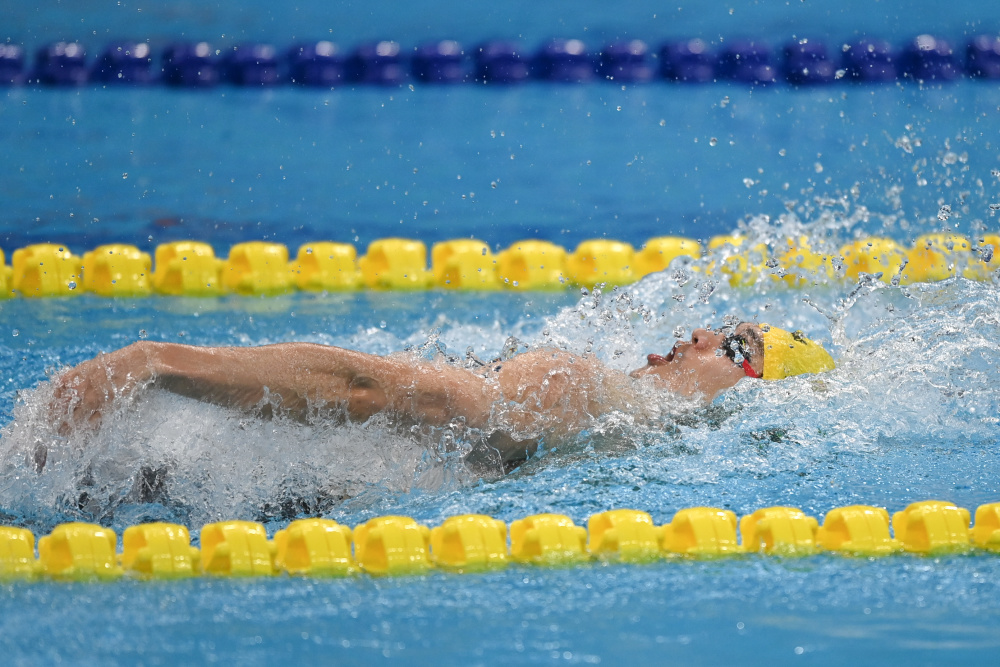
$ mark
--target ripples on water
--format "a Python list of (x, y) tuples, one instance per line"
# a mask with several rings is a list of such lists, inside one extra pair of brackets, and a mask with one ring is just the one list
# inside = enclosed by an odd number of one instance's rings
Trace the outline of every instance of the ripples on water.
[[(499, 355), (504, 346), (555, 346), (597, 356), (621, 371), (637, 367), (648, 351), (664, 351), (696, 326), (720, 326), (726, 316), (803, 330), (832, 350), (839, 367), (830, 373), (775, 382), (745, 381), (706, 408), (694, 408), (657, 396), (664, 416), (653, 427), (636, 425), (628, 415), (610, 415), (569, 443), (550, 443), (511, 476), (479, 478), (462, 464), (469, 444), (448, 431), (403, 433), (378, 417), (363, 425), (303, 424), (266, 420), (155, 391), (121, 405), (96, 433), (62, 438), (52, 432), (42, 410), (49, 392), (48, 383), (21, 394), (0, 443), (0, 506), (12, 521), (39, 529), (70, 518), (104, 521), (120, 527), (144, 520), (163, 519), (195, 525), (224, 518), (287, 519), (297, 515), (322, 513), (355, 521), (401, 506), (431, 522), (460, 511), (483, 511), (509, 519), (537, 511), (558, 510), (585, 518), (587, 512), (618, 506), (637, 506), (666, 513), (689, 504), (717, 504), (744, 511), (771, 504), (799, 504), (820, 513), (839, 501), (904, 504), (928, 493), (966, 488), (977, 497), (998, 492), (991, 478), (975, 479), (977, 466), (995, 464), (1000, 402), (1000, 295), (995, 282), (948, 281), (899, 287), (877, 282), (858, 288), (838, 281), (793, 289), (767, 277), (748, 289), (704, 276), (712, 257), (694, 265), (677, 265), (624, 290), (585, 291), (575, 303), (536, 314), (528, 303), (494, 295), (497, 311), (522, 306), (525, 312), (472, 320), (455, 311), (405, 316), (402, 336), (359, 328), (342, 336), (269, 330), (266, 335), (246, 335), (224, 327), (202, 331), (203, 343), (246, 344), (302, 339), (356, 347), (377, 354), (407, 346), (428, 357), (440, 349), (460, 357), (469, 346), (480, 355)], [(764, 241), (805, 230), (822, 246), (829, 223), (750, 222), (744, 229)], [(32, 461), (40, 445), (49, 452), (40, 474)], [(937, 469), (923, 486), (920, 467)], [(326, 328), (321, 314), (312, 331)], [(98, 301), (82, 301), (85, 307), (101, 308)]]

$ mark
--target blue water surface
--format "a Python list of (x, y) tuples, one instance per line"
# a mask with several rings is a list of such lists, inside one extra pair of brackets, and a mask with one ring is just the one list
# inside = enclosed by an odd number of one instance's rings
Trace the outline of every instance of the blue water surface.
[[(165, 519), (192, 526), (230, 517), (263, 521), (272, 535), (303, 507), (352, 526), (385, 514), (403, 514), (432, 527), (451, 515), (479, 511), (509, 522), (537, 512), (564, 512), (582, 526), (595, 511), (633, 506), (665, 524), (678, 509), (706, 504), (744, 514), (769, 505), (793, 505), (820, 519), (833, 507), (863, 502), (897, 511), (916, 501), (941, 498), (969, 508), (1000, 500), (999, 294), (995, 281), (859, 287), (832, 280), (793, 290), (773, 280), (742, 289), (709, 277), (681, 266), (619, 292), (294, 294), (268, 298), (14, 299), (0, 303), (0, 519), (43, 535), (62, 520), (94, 520), (118, 531), (143, 520)], [(11, 89), (0, 91), (0, 249), (56, 240), (79, 252), (110, 241), (147, 248), (178, 238), (206, 239), (223, 256), (233, 242), (262, 239), (296, 245), (323, 238), (357, 244), (390, 235), (437, 241), (475, 235), (499, 249), (523, 237), (549, 239), (569, 248), (592, 236), (640, 243), (662, 233), (705, 238), (737, 229), (766, 243), (801, 233), (830, 253), (858, 235), (885, 235), (905, 245), (927, 232), (998, 233), (1000, 90), (994, 83), (968, 80), (946, 85), (775, 87), (643, 85), (367, 88), (329, 90)], [(0, 582), (0, 645), (9, 664), (263, 664), (283, 660), (344, 664), (732, 663), (991, 664), (998, 648), (1000, 559), (980, 553), (942, 557), (740, 559), (551, 569), (519, 567), (487, 574), (333, 580), (292, 579), (93, 583)], [(404, 350), (497, 356), (512, 335), (528, 346), (557, 345), (624, 369), (727, 314), (805, 330), (833, 351), (839, 368), (823, 378), (742, 384), (706, 411), (652, 429), (604, 428), (542, 451), (511, 475), (476, 478), (449, 449), (400, 436), (377, 423), (344, 429), (259, 421), (164, 394), (119, 411), (95, 439), (52, 440), (43, 411), (52, 372), (140, 339), (211, 345), (253, 345), (301, 339), (382, 354)], [(299, 2), (293, 8), (267, 3), (2, 3), (2, 36), (30, 48), (55, 39), (80, 39), (93, 50), (117, 36), (148, 38), (156, 48), (176, 39), (269, 40), (281, 45), (331, 35), (345, 45), (387, 36), (408, 45), (432, 38), (515, 38), (532, 47), (550, 36), (579, 36), (596, 45), (613, 38), (763, 38), (775, 43), (806, 34), (838, 44), (866, 33), (896, 41), (930, 30), (956, 40), (1000, 29), (1000, 8), (975, 3), (883, 2), (716, 2), (665, 8), (656, 3), (507, 3), (500, 7), (441, 1), (426, 5)], [(132, 492), (143, 468), (167, 470), (164, 495), (142, 503)], [(27, 456), (39, 441), (51, 447), (53, 463), (37, 474)]]

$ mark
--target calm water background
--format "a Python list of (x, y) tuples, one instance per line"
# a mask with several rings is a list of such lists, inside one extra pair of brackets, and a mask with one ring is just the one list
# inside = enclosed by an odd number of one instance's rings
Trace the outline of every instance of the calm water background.
[[(776, 503), (798, 506), (816, 517), (839, 505), (870, 503), (895, 511), (914, 501), (940, 497), (970, 508), (1000, 499), (997, 423), (998, 294), (995, 285), (956, 281), (920, 288), (862, 290), (833, 283), (794, 292), (769, 283), (746, 291), (708, 282), (690, 274), (652, 276), (634, 289), (630, 304), (613, 295), (302, 294), (269, 299), (17, 300), (0, 303), (0, 514), (42, 535), (62, 519), (94, 519), (117, 529), (156, 517), (197, 525), (220, 518), (256, 518), (275, 530), (288, 522), (273, 507), (340, 488), (352, 497), (324, 512), (347, 525), (394, 512), (434, 525), (459, 512), (485, 512), (508, 521), (541, 511), (562, 511), (582, 524), (591, 513), (615, 507), (645, 508), (661, 524), (682, 507), (712, 504), (743, 514)], [(523, 237), (550, 239), (571, 249), (582, 239), (601, 236), (638, 243), (670, 232), (702, 238), (740, 228), (767, 241), (798, 230), (833, 248), (857, 234), (884, 234), (906, 244), (926, 231), (997, 232), (1000, 89), (993, 83), (965, 81), (950, 85), (832, 86), (810, 89), (650, 85), (367, 88), (331, 90), (8, 89), (0, 94), (0, 243), (5, 252), (34, 241), (59, 241), (79, 252), (113, 240), (144, 247), (183, 237), (208, 240), (222, 255), (233, 242), (268, 238), (291, 246), (323, 237), (359, 245), (390, 234), (436, 241), (474, 235), (500, 248)], [(364, 665), (377, 660), (446, 664), (649, 662), (987, 663), (998, 649), (998, 559), (976, 555), (941, 558), (741, 560), (547, 570), (516, 568), (488, 575), (330, 581), (291, 580), (92, 584), (13, 583), (0, 585), (0, 643), (12, 664), (263, 663), (286, 658)], [(512, 476), (479, 481), (463, 476), (457, 463), (371, 426), (343, 432), (240, 419), (220, 410), (161, 395), (123, 414), (92, 443), (64, 442), (61, 464), (36, 477), (22, 455), (46, 431), (42, 413), (47, 372), (142, 338), (203, 344), (252, 344), (305, 339), (383, 353), (435, 343), (457, 353), (497, 354), (510, 334), (531, 345), (555, 343), (623, 367), (726, 313), (807, 329), (831, 348), (841, 365), (819, 388), (806, 380), (764, 386), (747, 382), (718, 404), (726, 419), (615, 438), (592, 432), (569, 447), (544, 452)], [(1000, 9), (978, 3), (883, 2), (701, 3), (667, 10), (655, 3), (505, 3), (502, 7), (443, 2), (411, 7), (387, 3), (172, 3), (150, 7), (124, 2), (47, 3), (37, 6), (3, 2), (1, 35), (32, 48), (54, 39), (79, 39), (94, 53), (114, 37), (148, 38), (156, 51), (174, 39), (291, 42), (331, 36), (344, 45), (388, 37), (410, 46), (431, 38), (516, 38), (531, 50), (549, 36), (583, 37), (594, 48), (613, 38), (763, 38), (778, 44), (794, 35), (825, 39), (832, 48), (863, 33), (899, 42), (929, 30), (955, 40), (1000, 28)], [(162, 502), (138, 503), (129, 494), (140, 466), (172, 469)]]

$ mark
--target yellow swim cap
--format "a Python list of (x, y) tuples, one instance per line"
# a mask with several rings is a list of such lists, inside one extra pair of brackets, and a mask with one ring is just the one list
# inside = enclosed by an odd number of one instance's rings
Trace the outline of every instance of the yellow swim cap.
[(764, 343), (763, 378), (767, 380), (776, 380), (795, 375), (824, 372), (832, 369), (836, 366), (831, 356), (822, 346), (805, 337), (800, 331), (790, 332), (762, 323), (761, 328)]

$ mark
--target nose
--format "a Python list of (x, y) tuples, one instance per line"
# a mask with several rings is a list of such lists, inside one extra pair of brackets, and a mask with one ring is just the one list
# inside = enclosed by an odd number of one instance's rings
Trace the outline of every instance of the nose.
[(697, 349), (717, 348), (721, 343), (722, 339), (722, 335), (703, 328), (698, 328), (693, 331), (691, 337), (691, 345)]

